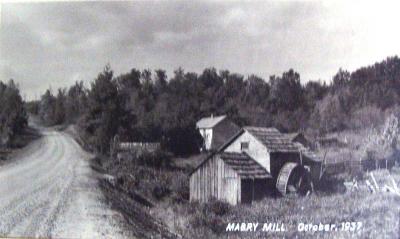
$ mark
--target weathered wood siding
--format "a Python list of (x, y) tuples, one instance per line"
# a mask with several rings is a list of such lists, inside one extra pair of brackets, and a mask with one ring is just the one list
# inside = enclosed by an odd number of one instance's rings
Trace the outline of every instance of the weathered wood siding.
[(193, 173), (190, 178), (190, 201), (208, 202), (210, 199), (214, 198), (220, 200), (225, 201), (233, 205), (240, 203), (241, 199), (240, 177), (238, 176), (236, 172), (227, 165), (217, 156), (206, 162)]
[(249, 149), (245, 151), (250, 156), (262, 166), (270, 173), (271, 172), (270, 161), (270, 155), (266, 147), (260, 142), (252, 135), (248, 132), (246, 131), (241, 135), (230, 145), (223, 151), (228, 152), (242, 152), (241, 147), (241, 143), (244, 142), (249, 142)]

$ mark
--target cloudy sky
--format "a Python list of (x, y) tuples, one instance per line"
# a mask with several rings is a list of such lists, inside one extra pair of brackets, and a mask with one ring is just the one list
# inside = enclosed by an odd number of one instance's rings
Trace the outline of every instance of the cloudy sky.
[(54, 89), (72, 84), (79, 79), (90, 83), (108, 62), (116, 74), (127, 72), (132, 68), (166, 69), (169, 76), (173, 75), (173, 70), (181, 66), (187, 71), (201, 72), (204, 68), (212, 66), (218, 69), (225, 69), (246, 75), (254, 73), (267, 79), (273, 74), (279, 74), (291, 68), (299, 72), (303, 82), (320, 79), (329, 81), (340, 67), (351, 70), (383, 60), (388, 56), (400, 55), (399, 5), (395, 2), (343, 1), (268, 1), (259, 2), (231, 1), (206, 2), (197, 1), (148, 1), (144, 2), (67, 2), (5, 3), (1, 4), (0, 53), (0, 80), (16, 79), (23, 93), (29, 99), (37, 97), (50, 86)]

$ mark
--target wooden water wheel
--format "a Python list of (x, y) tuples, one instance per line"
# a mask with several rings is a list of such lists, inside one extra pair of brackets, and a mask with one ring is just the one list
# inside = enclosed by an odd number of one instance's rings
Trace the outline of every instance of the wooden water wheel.
[(297, 163), (292, 162), (288, 162), (282, 167), (278, 175), (277, 180), (276, 187), (282, 195), (293, 194), (306, 194), (310, 190), (311, 186), (311, 182), (309, 173), (304, 167)]

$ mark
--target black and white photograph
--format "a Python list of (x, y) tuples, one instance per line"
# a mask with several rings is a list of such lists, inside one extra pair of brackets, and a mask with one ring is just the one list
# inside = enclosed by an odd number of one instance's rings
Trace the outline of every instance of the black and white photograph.
[(0, 238), (76, 239), (81, 238), (165, 239), (342, 238), (400, 238), (400, 2), (371, 0), (266, 0), (262, 1), (200, 0), (60, 1), (42, 0), (24, 1), (0, 0)]

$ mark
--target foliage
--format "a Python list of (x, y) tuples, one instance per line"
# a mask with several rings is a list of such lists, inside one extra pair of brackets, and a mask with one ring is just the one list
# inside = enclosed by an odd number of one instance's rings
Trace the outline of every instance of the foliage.
[(323, 133), (342, 130), (346, 127), (346, 121), (348, 120), (348, 116), (344, 108), (342, 98), (337, 94), (332, 94), (330, 93), (317, 103), (313, 113), (313, 125), (318, 127)]
[[(383, 235), (389, 238), (396, 237), (398, 232), (398, 206), (400, 202), (399, 197), (391, 193), (371, 193), (366, 190), (328, 194), (313, 193), (307, 197), (266, 198), (260, 201), (256, 201), (251, 204), (243, 204), (234, 207), (227, 205), (228, 210), (221, 214), (217, 215), (218, 210), (213, 209), (218, 202), (203, 203), (171, 204), (163, 207), (171, 208), (172, 212), (168, 211), (171, 218), (176, 223), (172, 225), (176, 231), (181, 232), (183, 237), (188, 238), (206, 238), (219, 238), (223, 237), (236, 238), (273, 238), (277, 237), (294, 238), (363, 238), (368, 237), (379, 238)], [(339, 230), (328, 233), (298, 232), (298, 223), (327, 224), (333, 223), (339, 226), (341, 222), (363, 222), (360, 232), (339, 231)], [(243, 222), (260, 222), (257, 232), (225, 232), (228, 223), (240, 223)], [(385, 170), (375, 171), (374, 175), (379, 185), (391, 184), (388, 177), (389, 173), (396, 182), (400, 184), (400, 172), (397, 168), (390, 173)], [(284, 223), (285, 232), (265, 232), (261, 230), (263, 223)]]
[(227, 203), (216, 200), (211, 200), (210, 202), (198, 205), (193, 205), (198, 208), (191, 219), (191, 225), (196, 228), (201, 228), (203, 227), (211, 229), (212, 232), (219, 235), (225, 231), (226, 226), (228, 222), (226, 216), (231, 210), (231, 206)]
[(225, 114), (239, 126), (248, 125), (275, 127), (284, 132), (310, 129), (324, 133), (339, 131), (345, 129), (360, 128), (379, 125), (383, 119), (380, 113), (398, 107), (400, 103), (400, 58), (396, 56), (370, 66), (361, 68), (351, 73), (340, 68), (329, 85), (322, 81), (313, 81), (303, 84), (299, 73), (291, 69), (279, 76), (273, 76), (267, 81), (256, 75), (245, 76), (225, 70), (218, 71), (214, 68), (208, 68), (199, 74), (192, 72), (186, 72), (181, 68), (177, 69), (172, 77), (168, 77), (165, 71), (161, 69), (153, 71), (149, 69), (139, 70), (134, 68), (129, 72), (115, 77), (110, 67), (100, 74), (87, 90), (80, 81), (67, 90), (58, 90), (58, 96), (53, 96), (49, 90), (42, 97), (39, 113), (50, 125), (62, 122), (78, 122), (90, 143), (98, 150), (108, 152), (108, 140), (118, 133), (123, 141), (161, 142), (164, 148), (176, 155), (186, 155), (198, 152), (201, 138), (195, 127), (196, 121), (204, 116)]
[(165, 197), (169, 195), (171, 192), (171, 191), (167, 185), (156, 185), (153, 190), (153, 195), (156, 199), (160, 200)]
[(154, 152), (148, 152), (146, 151), (141, 154), (138, 158), (138, 162), (142, 165), (159, 168), (164, 167), (169, 167), (171, 163), (171, 159), (172, 155), (169, 153), (162, 150), (157, 150)]
[(372, 127), (376, 127), (382, 124), (384, 120), (385, 114), (386, 113), (382, 110), (375, 106), (368, 106), (361, 108), (352, 113), (350, 121), (350, 127), (354, 129), (364, 129)]
[(21, 96), (18, 87), (12, 79), (6, 84), (0, 81), (0, 100), (1, 104), (0, 109), (0, 147), (8, 145), (12, 138), (23, 131), (27, 125), (28, 116)]
[(174, 192), (174, 196), (173, 198), (175, 202), (180, 203), (188, 201), (190, 196), (190, 192), (188, 176), (185, 174), (176, 174), (174, 178), (171, 183), (171, 188), (172, 188)]
[(26, 107), (26, 111), (31, 114), (36, 115), (40, 114), (39, 113), (40, 105), (40, 101), (29, 101), (31, 102), (26, 102), (25, 107)]
[(363, 145), (362, 143), (362, 148), (364, 152), (364, 157), (368, 159), (378, 159), (387, 158), (393, 155), (398, 149), (398, 139), (400, 131), (399, 119), (395, 115), (391, 114), (386, 120), (383, 129), (378, 129), (374, 128), (370, 129), (368, 135), (364, 140)]
[(113, 72), (108, 65), (106, 66), (103, 72), (101, 72), (92, 84), (88, 96), (88, 105), (86, 110), (80, 123), (81, 128), (83, 129), (86, 140), (92, 145), (97, 152), (106, 153), (109, 149), (109, 141), (117, 134), (119, 126), (122, 126), (123, 107), (120, 103), (120, 98), (118, 94), (117, 86), (113, 80)]
[(52, 93), (50, 89), (48, 89), (42, 97), (41, 96), (39, 111), (39, 115), (43, 122), (47, 125), (54, 125), (55, 123), (55, 103), (56, 99)]

